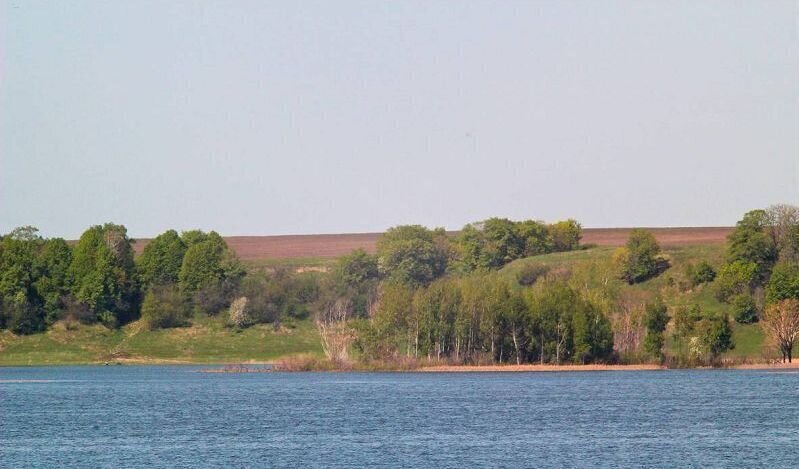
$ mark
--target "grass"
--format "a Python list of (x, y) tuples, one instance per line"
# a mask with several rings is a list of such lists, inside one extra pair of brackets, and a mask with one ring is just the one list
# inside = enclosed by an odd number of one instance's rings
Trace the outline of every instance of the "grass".
[(225, 327), (223, 317), (201, 317), (195, 319), (190, 327), (151, 331), (142, 330), (139, 323), (135, 322), (117, 330), (111, 330), (99, 325), (88, 326), (80, 325), (70, 330), (60, 324), (45, 333), (26, 336), (16, 336), (7, 331), (0, 333), (0, 365), (88, 364), (120, 359), (148, 363), (168, 362), (195, 363), (231, 363), (272, 361), (288, 355), (305, 354), (312, 356), (323, 356), (316, 327), (308, 320), (286, 323), (278, 331), (270, 325), (257, 325), (244, 330), (236, 330)]

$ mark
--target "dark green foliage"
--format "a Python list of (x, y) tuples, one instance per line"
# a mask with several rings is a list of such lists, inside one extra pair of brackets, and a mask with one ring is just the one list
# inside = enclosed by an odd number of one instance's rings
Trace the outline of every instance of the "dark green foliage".
[(419, 225), (404, 225), (391, 228), (378, 240), (377, 247), (378, 262), (381, 274), (390, 280), (411, 286), (416, 286), (428, 284), (446, 272), (449, 255), (449, 250), (447, 236), (443, 229), (431, 230)]
[(0, 313), (0, 327), (7, 327), (16, 333), (27, 334), (43, 330), (45, 326), (55, 321), (63, 308), (63, 303), (70, 290), (71, 281), (68, 271), (72, 251), (63, 239), (43, 239), (38, 236), (36, 228), (28, 226), (16, 229), (0, 240), (0, 302), (2, 306)]
[(247, 313), (252, 323), (263, 323), (278, 324), (287, 317), (302, 319), (308, 317), (311, 308), (320, 295), (316, 277), (308, 274), (294, 274), (286, 270), (279, 269), (269, 275), (261, 274), (251, 274), (242, 279), (237, 295), (247, 298)]
[(687, 265), (686, 272), (690, 285), (693, 287), (703, 284), (713, 282), (716, 276), (716, 272), (710, 264), (705, 261), (702, 261), (696, 265), (692, 264)]
[(736, 322), (743, 324), (748, 324), (757, 322), (758, 318), (758, 314), (757, 305), (751, 295), (744, 294), (734, 296), (730, 302), (732, 314)]
[(138, 313), (139, 290), (136, 279), (133, 257), (132, 241), (128, 238), (125, 226), (108, 223), (102, 226), (93, 226), (84, 232), (74, 249), (69, 274), (74, 280), (72, 295), (79, 302), (84, 303), (97, 318), (108, 324), (112, 317), (116, 323), (123, 324), (134, 319)]
[(645, 320), (646, 334), (644, 340), (644, 348), (646, 352), (655, 357), (662, 358), (662, 349), (664, 342), (664, 332), (669, 321), (668, 311), (666, 306), (662, 299), (658, 297), (653, 302), (647, 303), (645, 311)]
[(712, 362), (724, 352), (734, 349), (734, 343), (732, 337), (732, 330), (729, 324), (729, 320), (726, 316), (718, 318), (706, 320), (704, 322), (702, 336), (702, 342), (706, 346)]
[(525, 264), (519, 271), (516, 276), (517, 278), (517, 282), (522, 286), (531, 286), (540, 278), (546, 274), (549, 270), (549, 268), (543, 265), (537, 264)]
[(228, 306), (234, 294), (240, 280), (244, 275), (244, 270), (234, 252), (230, 250), (220, 235), (213, 231), (207, 234), (194, 230), (188, 237), (184, 232), (184, 241), (188, 246), (183, 258), (182, 264), (178, 276), (178, 283), (182, 292), (194, 299), (196, 309), (207, 314), (216, 314)]
[(137, 260), (137, 267), (141, 284), (145, 288), (155, 285), (177, 284), (184, 256), (187, 250), (187, 246), (175, 230), (168, 230), (155, 238), (146, 245), (142, 253)]
[(479, 270), (496, 270), (516, 259), (548, 253), (578, 249), (582, 231), (581, 225), (572, 219), (549, 225), (533, 220), (526, 220), (518, 222), (503, 218), (491, 218), (484, 221), (464, 226), (455, 243), (457, 255), (456, 270), (463, 272), (471, 272)]
[(799, 264), (789, 261), (778, 263), (774, 268), (766, 287), (766, 302), (772, 304), (787, 299), (799, 299)]
[(369, 255), (366, 251), (359, 249), (347, 255), (343, 256), (338, 259), (329, 276), (328, 281), (327, 295), (323, 302), (327, 303), (327, 307), (332, 307), (334, 303), (338, 303), (338, 307), (346, 306), (349, 310), (348, 317), (366, 317), (370, 303), (375, 301), (379, 276), (377, 260), (376, 256)]
[(772, 267), (777, 259), (777, 249), (768, 231), (769, 222), (767, 212), (763, 210), (754, 210), (745, 214), (742, 220), (737, 223), (735, 230), (728, 236), (728, 246), (727, 259), (728, 263), (751, 263), (756, 266), (757, 282), (762, 283), (767, 278)]
[(172, 285), (161, 286), (157, 285), (150, 288), (146, 294), (143, 301), (141, 311), (141, 319), (145, 327), (151, 330), (175, 327), (185, 326), (189, 324), (188, 319), (190, 314), (188, 305), (184, 298), (176, 286)]

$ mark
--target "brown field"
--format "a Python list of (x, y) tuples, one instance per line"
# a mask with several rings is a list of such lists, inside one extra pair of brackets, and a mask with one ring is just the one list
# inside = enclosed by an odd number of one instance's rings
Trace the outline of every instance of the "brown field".
[[(294, 235), (270, 236), (234, 236), (225, 238), (230, 247), (234, 249), (240, 258), (246, 261), (269, 259), (315, 258), (333, 258), (348, 253), (357, 248), (362, 248), (370, 252), (375, 252), (377, 240), (382, 233), (353, 233), (345, 234)], [(712, 244), (723, 243), (731, 230), (729, 227), (683, 227), (679, 228), (648, 228), (654, 233), (660, 244), (664, 247), (698, 244)], [(601, 246), (622, 246), (626, 241), (631, 228), (590, 228), (583, 231), (582, 244), (595, 244)], [(141, 251), (149, 240), (140, 238), (135, 245), (137, 253)]]

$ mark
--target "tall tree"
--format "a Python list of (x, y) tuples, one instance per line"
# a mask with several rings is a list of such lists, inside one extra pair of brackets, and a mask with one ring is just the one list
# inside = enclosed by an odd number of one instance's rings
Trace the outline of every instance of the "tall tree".
[(74, 280), (72, 294), (77, 301), (86, 305), (96, 318), (110, 325), (125, 323), (135, 318), (138, 313), (139, 293), (135, 273), (133, 257), (132, 240), (128, 238), (126, 228), (122, 225), (109, 224), (92, 226), (84, 232), (74, 249), (69, 273)]
[(137, 260), (137, 266), (141, 283), (144, 288), (154, 285), (176, 284), (187, 248), (185, 243), (175, 230), (168, 230), (155, 238), (146, 245), (142, 253)]
[(442, 229), (430, 230), (420, 225), (404, 225), (391, 228), (378, 240), (377, 247), (378, 262), (381, 273), (390, 280), (402, 283), (409, 286), (426, 285), (444, 274), (447, 268), (449, 253), (446, 232)]

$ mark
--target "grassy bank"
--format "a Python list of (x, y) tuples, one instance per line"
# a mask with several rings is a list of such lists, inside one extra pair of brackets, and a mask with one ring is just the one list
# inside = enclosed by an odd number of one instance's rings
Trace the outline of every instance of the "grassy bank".
[(154, 331), (141, 330), (140, 324), (135, 322), (117, 330), (111, 330), (99, 325), (66, 328), (62, 323), (44, 333), (25, 336), (16, 336), (7, 331), (0, 332), (0, 365), (57, 365), (101, 363), (107, 361), (119, 361), (139, 363), (232, 363), (273, 361), (286, 355), (305, 354), (312, 356), (322, 356), (322, 350), (316, 329), (310, 321), (301, 321), (285, 324), (277, 330), (272, 325), (258, 325), (242, 330), (226, 328), (222, 318), (199, 317), (194, 319), (192, 326)]

